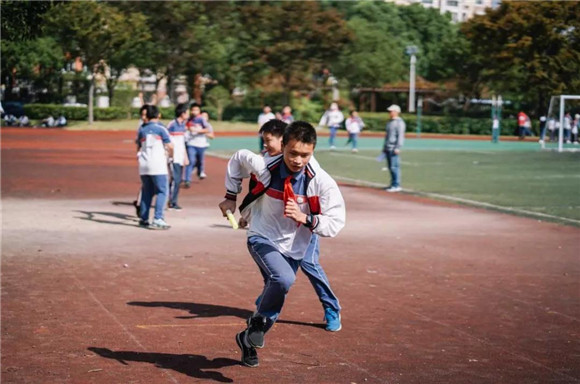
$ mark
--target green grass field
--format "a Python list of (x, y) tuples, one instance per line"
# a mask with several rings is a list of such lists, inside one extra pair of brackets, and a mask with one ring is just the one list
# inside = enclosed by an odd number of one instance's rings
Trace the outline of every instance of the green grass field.
[[(402, 183), (407, 192), (477, 206), (574, 225), (580, 225), (580, 153), (541, 151), (537, 143), (527, 142), (505, 142), (494, 144), (482, 141), (408, 139), (402, 154)], [(363, 138), (359, 144), (360, 152), (354, 154), (344, 145), (346, 139), (338, 138), (339, 151), (327, 151), (326, 138), (322, 137), (316, 152), (316, 158), (327, 171), (339, 180), (357, 183), (378, 188), (387, 186), (390, 181), (389, 173), (381, 169), (387, 164), (377, 161), (382, 143), (382, 138)], [(215, 139), (211, 149), (215, 154), (228, 155), (238, 148), (257, 149), (258, 139), (253, 137)]]

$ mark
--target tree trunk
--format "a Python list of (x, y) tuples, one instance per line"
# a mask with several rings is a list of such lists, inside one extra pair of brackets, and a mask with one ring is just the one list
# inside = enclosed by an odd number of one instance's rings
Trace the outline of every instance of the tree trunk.
[(200, 105), (201, 105), (202, 99), (202, 87), (201, 89), (202, 83), (202, 77), (201, 73), (196, 73), (194, 77), (193, 98), (196, 103)]
[(95, 81), (95, 77), (96, 73), (93, 72), (93, 73), (91, 77), (89, 90), (88, 101), (88, 121), (89, 125), (92, 125), (94, 120), (94, 110), (93, 106), (94, 102), (94, 95)]

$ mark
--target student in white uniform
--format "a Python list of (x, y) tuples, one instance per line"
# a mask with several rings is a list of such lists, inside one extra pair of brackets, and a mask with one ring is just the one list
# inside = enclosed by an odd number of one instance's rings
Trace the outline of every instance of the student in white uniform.
[(226, 198), (219, 205), (224, 217), (227, 210), (235, 212), (237, 195), (241, 192), (242, 180), (256, 174), (256, 184), (239, 208), (243, 216), (246, 209), (250, 210), (248, 237), (247, 244), (251, 255), (261, 271), (265, 284), (255, 312), (248, 320), (248, 327), (236, 335), (236, 341), (242, 352), (242, 364), (253, 367), (259, 364), (256, 349), (264, 347), (264, 335), (275, 323), (283, 306), (286, 295), (296, 278), (296, 272), (310, 245), (313, 234), (325, 237), (335, 237), (345, 225), (345, 204), (337, 184), (312, 157), (317, 140), (315, 129), (308, 122), (296, 121), (288, 126), (283, 137), (283, 154), (267, 159), (248, 150), (240, 150), (233, 155), (228, 164), (226, 178)]
[[(146, 114), (148, 121), (141, 126), (138, 132), (136, 141), (137, 145), (139, 166), (139, 171), (142, 183), (142, 188), (140, 210), (140, 226), (153, 229), (168, 229), (171, 227), (164, 221), (164, 208), (167, 200), (168, 192), (168, 161), (167, 154), (171, 157), (173, 154), (173, 146), (167, 130), (159, 121), (160, 113), (156, 106), (148, 105), (146, 108)], [(149, 222), (149, 216), (152, 200), (156, 195), (154, 218), (151, 224)]]

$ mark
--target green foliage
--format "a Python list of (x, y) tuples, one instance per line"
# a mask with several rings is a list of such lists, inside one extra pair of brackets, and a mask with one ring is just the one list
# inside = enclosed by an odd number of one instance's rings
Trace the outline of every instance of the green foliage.
[(1, 17), (0, 26), (2, 41), (13, 41), (11, 42), (33, 40), (42, 36), (42, 20), (43, 16), (48, 10), (62, 1), (33, 1), (11, 0), (2, 0), (1, 5), (2, 11), (0, 14)]
[[(88, 116), (88, 107), (73, 107), (54, 104), (26, 104), (24, 107), (25, 114), (31, 119), (44, 119), (50, 115), (56, 117), (62, 114), (69, 120), (86, 120)], [(110, 120), (123, 119), (127, 118), (127, 110), (122, 108), (114, 107), (107, 108), (95, 108), (95, 120)]]
[[(421, 132), (427, 133), (460, 134), (487, 135), (491, 134), (491, 122), (490, 118), (475, 118), (448, 116), (421, 116)], [(384, 131), (386, 124), (390, 116), (386, 113), (373, 113), (361, 112), (360, 115), (365, 123), (367, 129), (371, 131)], [(417, 116), (413, 114), (402, 114), (402, 117), (406, 124), (407, 132), (415, 132), (417, 127)], [(502, 133), (511, 135), (511, 131), (503, 130)]]
[(217, 120), (221, 121), (223, 116), (224, 108), (229, 105), (232, 101), (230, 94), (228, 90), (221, 86), (216, 86), (209, 91), (206, 96), (206, 101), (209, 106), (215, 109), (217, 116)]
[(324, 107), (321, 101), (317, 102), (305, 97), (304, 97), (294, 100), (292, 107), (293, 107), (293, 114), (296, 120), (301, 120), (310, 122), (314, 124), (318, 123), (321, 117), (324, 112)]
[(340, 78), (346, 79), (353, 85), (372, 87), (381, 86), (386, 83), (404, 80), (408, 78), (409, 57), (404, 54), (406, 45), (414, 45), (418, 47), (417, 74), (433, 81), (450, 78), (455, 75), (456, 62), (460, 59), (466, 48), (466, 44), (456, 25), (451, 23), (448, 16), (439, 14), (438, 10), (425, 8), (417, 4), (406, 7), (397, 6), (391, 3), (367, 1), (361, 1), (351, 5), (344, 7), (348, 21), (348, 26), (354, 33), (354, 39), (345, 48), (340, 60), (336, 60), (333, 69)]
[(231, 106), (224, 109), (223, 120), (230, 121), (257, 122), (257, 119), (260, 113), (262, 113), (262, 108), (251, 108), (237, 107)]
[(472, 94), (480, 92), (484, 85), (512, 100), (526, 103), (538, 112), (545, 109), (551, 94), (571, 93), (575, 94), (580, 93), (580, 24), (580, 2), (503, 2), (501, 6), (483, 16), (473, 18), (462, 26), (462, 31), (470, 42), (469, 51), (462, 72), (465, 78), (463, 88)]
[(242, 28), (238, 32), (239, 43), (237, 47), (240, 51), (239, 59), (244, 70), (244, 82), (253, 83), (267, 78), (269, 84), (276, 81), (288, 92), (311, 84), (311, 75), (316, 68), (340, 55), (344, 46), (352, 38), (345, 22), (337, 11), (333, 9), (323, 10), (317, 2), (271, 2), (259, 3), (249, 2), (239, 7)]

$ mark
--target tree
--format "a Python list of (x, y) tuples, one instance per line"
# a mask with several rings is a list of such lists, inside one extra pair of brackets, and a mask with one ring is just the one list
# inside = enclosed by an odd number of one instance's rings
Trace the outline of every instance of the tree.
[(404, 58), (404, 43), (399, 37), (404, 30), (404, 25), (398, 14), (398, 7), (392, 4), (372, 2), (361, 2), (349, 9), (348, 18), (348, 25), (354, 34), (354, 38), (345, 48), (333, 67), (333, 72), (340, 78), (347, 79), (350, 84), (375, 87), (406, 77), (408, 73), (407, 62)]
[(439, 14), (438, 10), (425, 8), (416, 3), (410, 6), (397, 6), (391, 3), (362, 1), (354, 3), (338, 4), (345, 11), (349, 26), (354, 33), (354, 39), (345, 48), (338, 63), (332, 70), (341, 78), (346, 78), (351, 84), (376, 87), (384, 84), (409, 78), (409, 59), (405, 54), (405, 46), (414, 45), (418, 47), (417, 74), (431, 81), (447, 79), (455, 75), (457, 66), (453, 64), (460, 58), (465, 44), (457, 26), (451, 22), (448, 16)]
[(17, 79), (26, 79), (32, 81), (37, 88), (50, 89), (56, 83), (64, 63), (64, 56), (62, 50), (55, 40), (48, 38), (39, 38), (34, 40), (22, 41), (1, 41), (2, 53), (3, 57), (2, 64), (2, 72), (6, 77), (6, 93), (10, 96), (13, 85)]
[(231, 103), (231, 99), (230, 92), (225, 88), (221, 86), (214, 87), (208, 92), (207, 97), (208, 104), (216, 109), (217, 115), (217, 120), (221, 122), (222, 118), (224, 109)]
[(340, 13), (333, 9), (323, 10), (317, 2), (282, 2), (278, 3), (244, 3), (238, 7), (243, 25), (238, 34), (242, 75), (247, 83), (253, 84), (267, 76), (279, 75), (282, 87), (286, 90), (288, 99), (292, 90), (302, 89), (310, 84), (314, 67), (319, 67), (324, 63), (332, 63), (336, 61), (344, 46), (352, 37)]
[(132, 26), (132, 20), (128, 24), (124, 15), (115, 8), (103, 2), (87, 1), (89, 2), (68, 2), (51, 8), (45, 15), (45, 32), (58, 40), (62, 47), (74, 57), (80, 56), (91, 72), (88, 107), (89, 111), (89, 124), (93, 123), (93, 97), (95, 85), (95, 78), (100, 68), (106, 60), (130, 45), (132, 40), (134, 31), (126, 25)]
[(498, 9), (487, 12), (484, 16), (476, 17), (464, 24), (462, 30), (470, 44), (470, 50), (465, 62), (464, 71), (472, 80), (480, 84), (484, 84), (492, 90), (519, 102), (527, 102), (535, 112), (545, 109), (550, 94), (571, 93), (580, 93), (580, 26), (580, 2), (504, 2)]

